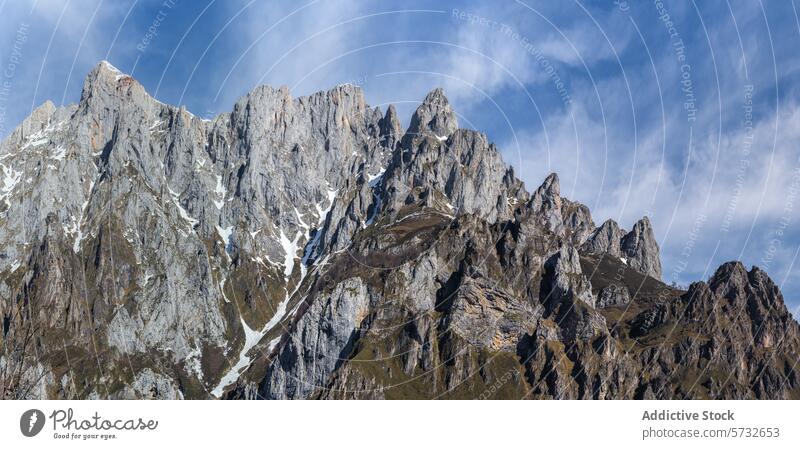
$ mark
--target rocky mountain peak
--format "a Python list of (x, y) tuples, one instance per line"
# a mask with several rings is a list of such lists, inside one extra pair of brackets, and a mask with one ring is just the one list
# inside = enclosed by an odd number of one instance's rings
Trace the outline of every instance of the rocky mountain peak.
[(710, 289), (720, 296), (731, 299), (745, 297), (749, 282), (749, 276), (747, 271), (743, 264), (739, 261), (733, 261), (722, 264), (708, 281)]
[(534, 192), (529, 200), (528, 207), (541, 224), (555, 234), (560, 234), (563, 229), (563, 219), (561, 214), (562, 202), (560, 194), (560, 185), (558, 175), (552, 172)]
[(379, 122), (381, 139), (385, 141), (388, 146), (393, 148), (395, 143), (401, 138), (403, 133), (402, 126), (398, 117), (396, 109), (394, 105), (390, 105), (387, 109), (385, 115)]
[(608, 219), (592, 233), (582, 247), (583, 250), (591, 253), (600, 254), (606, 253), (618, 257), (622, 256), (620, 246), (625, 233), (614, 220)]
[(81, 103), (88, 101), (93, 97), (108, 95), (114, 95), (120, 93), (125, 87), (138, 86), (143, 90), (137, 81), (129, 75), (125, 74), (115, 67), (106, 61), (100, 61), (89, 73), (85, 78), (81, 98)]
[(443, 89), (437, 88), (427, 94), (421, 105), (417, 109), (413, 115), (407, 132), (412, 135), (431, 135), (440, 139), (443, 139), (455, 132), (458, 128), (458, 123), (456, 115), (444, 93)]
[(537, 189), (537, 193), (552, 199), (555, 201), (560, 201), (560, 181), (557, 173), (553, 172), (548, 175), (543, 182)]
[[(210, 122), (150, 98), (140, 84), (103, 62), (88, 75), (79, 105), (60, 108), (45, 103), (3, 143), (0, 157), (0, 313), (5, 321), (0, 343), (14, 351), (0, 355), (0, 381), (9, 362), (22, 372), (43, 373), (45, 379), (28, 389), (10, 388), (17, 397), (200, 398), (469, 397), (512, 371), (498, 398), (787, 397), (800, 392), (794, 369), (784, 385), (777, 384), (786, 354), (797, 354), (797, 325), (786, 311), (779, 289), (761, 270), (726, 263), (707, 283), (697, 283), (686, 293), (660, 283), (661, 266), (652, 226), (645, 216), (627, 233), (610, 219), (596, 229), (587, 206), (561, 197), (558, 175), (551, 173), (531, 195), (484, 133), (458, 128), (456, 116), (440, 88), (427, 95), (404, 133), (394, 106), (384, 113), (367, 105), (359, 88), (346, 85), (294, 99), (287, 88), (258, 87)], [(34, 341), (43, 356), (12, 359), (26, 341)], [(746, 347), (751, 343), (784, 351), (774, 359)], [(727, 386), (713, 377), (718, 371), (735, 372), (736, 381)], [(721, 329), (732, 309), (743, 312), (732, 328)], [(661, 326), (676, 332), (665, 339)], [(618, 352), (633, 344), (624, 358)]]
[(52, 124), (58, 109), (50, 100), (48, 100), (38, 107), (14, 130), (11, 133), (0, 145), (0, 155), (13, 150), (24, 143), (29, 137), (39, 135)]
[(660, 251), (649, 218), (645, 216), (634, 224), (633, 230), (623, 237), (620, 244), (621, 253), (628, 259), (628, 264), (635, 269), (641, 272), (649, 275), (657, 279), (661, 279), (662, 273), (662, 269), (660, 259)]
[(720, 298), (724, 298), (737, 305), (749, 304), (750, 313), (761, 310), (763, 316), (776, 315), (782, 316), (788, 314), (784, 304), (783, 297), (773, 280), (762, 270), (754, 265), (749, 272), (740, 261), (732, 261), (722, 264), (708, 281), (709, 289)]

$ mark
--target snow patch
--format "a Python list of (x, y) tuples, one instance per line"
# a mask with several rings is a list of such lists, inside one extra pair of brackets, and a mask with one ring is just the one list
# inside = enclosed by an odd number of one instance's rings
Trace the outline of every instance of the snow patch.
[(278, 265), (278, 263), (272, 261), (268, 256), (266, 257), (257, 256), (257, 257), (251, 259), (253, 260), (266, 268), (269, 268), (267, 264), (268, 262), (269, 264), (270, 265)]
[(76, 254), (80, 252), (80, 245), (82, 241), (84, 236), (83, 237), (82, 231), (79, 226), (73, 245), (73, 250)]
[[(301, 261), (301, 275), (305, 275), (305, 268), (308, 264), (310, 259), (314, 256), (318, 244), (322, 234), (322, 227), (328, 214), (331, 210), (338, 191), (329, 188), (327, 191), (328, 205), (324, 210), (318, 202), (315, 206), (318, 216), (317, 224), (312, 239), (306, 244)], [(310, 227), (305, 227), (308, 232)], [(311, 233), (309, 232), (309, 237), (311, 237)]]
[(370, 179), (369, 185), (373, 190), (372, 194), (374, 199), (373, 208), (369, 216), (366, 221), (362, 226), (362, 228), (365, 228), (373, 223), (378, 213), (382, 206), (382, 201), (380, 196), (375, 192), (375, 188), (382, 182), (383, 176), (385, 169), (382, 169), (379, 176), (374, 179)]
[(224, 292), (224, 285), (226, 281), (226, 277), (225, 277), (221, 275), (221, 278), (218, 285), (219, 285), (220, 292), (223, 299), (226, 303), (230, 303), (229, 299), (227, 297)]
[(0, 163), (0, 170), (2, 173), (0, 180), (2, 180), (2, 188), (0, 188), (0, 200), (1, 200), (8, 196), (11, 192), (16, 186), (19, 182), (22, 177), (22, 172), (16, 171), (12, 168), (6, 166)]
[(329, 188), (326, 193), (328, 201), (328, 205), (324, 210), (320, 205), (320, 203), (315, 204), (315, 208), (318, 214), (319, 225), (321, 225), (328, 213), (332, 208), (335, 199), (338, 192), (338, 190), (331, 189)]
[(202, 367), (202, 362), (201, 358), (202, 356), (200, 348), (193, 348), (191, 352), (186, 356), (185, 361), (186, 365), (190, 372), (195, 374), (196, 377), (202, 382), (203, 378)]
[(58, 145), (50, 156), (50, 158), (59, 161), (63, 160), (66, 154), (66, 148), (62, 145)]
[(101, 63), (105, 68), (113, 72), (121, 74), (122, 72), (111, 64), (106, 60), (102, 60)]
[(301, 215), (297, 209), (296, 207), (293, 207), (300, 226), (308, 232), (309, 230), (309, 226), (303, 220)]
[(246, 354), (261, 340), (263, 333), (252, 330), (240, 316), (240, 320), (245, 336), (245, 341), (244, 346), (241, 351), (237, 362), (223, 377), (211, 393), (218, 398), (223, 394), (224, 388), (235, 382), (240, 377), (240, 372), (250, 364), (251, 358)]
[(216, 224), (216, 229), (219, 235), (222, 239), (224, 243), (227, 252), (231, 242), (231, 238), (233, 231), (233, 227), (229, 226), (225, 228), (223, 228)]
[(70, 230), (77, 235), (76, 236), (73, 245), (73, 250), (76, 254), (80, 252), (80, 245), (84, 237), (81, 227), (85, 216), (85, 212), (88, 206), (91, 195), (95, 184), (95, 180), (91, 180), (89, 188), (89, 191), (81, 207), (81, 213), (79, 218), (75, 220), (73, 225)]
[(297, 243), (302, 235), (299, 231), (295, 234), (294, 240), (290, 241), (283, 231), (282, 229), (281, 231), (279, 242), (283, 248), (285, 256), (284, 263), (284, 274), (287, 279), (292, 273), (297, 252), (299, 248)]
[(219, 199), (213, 201), (218, 210), (221, 210), (224, 204), (226, 193), (224, 187), (222, 183), (222, 178), (220, 175), (216, 175), (216, 181), (217, 181), (214, 193), (218, 196)]
[(47, 144), (48, 142), (49, 144), (49, 139), (42, 139), (31, 142), (31, 146), (35, 147)]
[(173, 202), (178, 209), (179, 215), (193, 228), (199, 223), (197, 219), (192, 218), (181, 205), (179, 199), (179, 195), (170, 188), (168, 187), (169, 192), (172, 197)]
[(381, 169), (377, 174), (373, 175), (368, 175), (368, 182), (370, 186), (371, 187), (375, 187), (380, 181), (385, 173), (386, 169), (382, 166)]

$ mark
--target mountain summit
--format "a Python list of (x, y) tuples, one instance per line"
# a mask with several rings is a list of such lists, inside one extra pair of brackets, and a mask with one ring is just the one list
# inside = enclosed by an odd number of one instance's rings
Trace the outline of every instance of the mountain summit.
[(78, 104), (58, 108), (46, 102), (0, 144), (0, 314), (3, 318), (0, 389), (4, 398), (587, 398), (800, 398), (797, 362), (800, 334), (778, 288), (763, 271), (733, 262), (721, 266), (708, 282), (695, 282), (685, 292), (663, 284), (659, 248), (647, 216), (626, 231), (610, 220), (596, 227), (586, 206), (562, 197), (556, 173), (530, 193), (484, 134), (462, 128), (441, 88), (428, 93), (404, 131), (393, 106), (384, 112), (367, 105), (360, 89), (348, 85), (294, 99), (286, 88), (258, 87), (237, 102), (232, 111), (209, 121), (153, 99), (136, 80), (103, 61), (88, 75)]

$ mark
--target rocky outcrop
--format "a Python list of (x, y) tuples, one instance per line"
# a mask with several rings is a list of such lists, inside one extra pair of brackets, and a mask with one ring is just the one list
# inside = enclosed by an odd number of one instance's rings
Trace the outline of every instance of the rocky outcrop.
[(648, 218), (644, 217), (636, 223), (632, 230), (621, 239), (620, 246), (620, 250), (623, 256), (625, 256), (630, 266), (640, 272), (651, 276), (657, 279), (661, 279), (662, 274), (662, 270), (659, 253), (659, 248), (652, 227)]
[(615, 221), (609, 219), (598, 228), (593, 231), (581, 248), (584, 251), (596, 254), (608, 254), (618, 258), (622, 256), (621, 247), (621, 242), (627, 232), (621, 229)]
[(627, 233), (619, 227), (615, 221), (609, 219), (591, 233), (581, 247), (582, 251), (595, 254), (607, 254), (617, 257), (623, 262), (639, 272), (653, 277), (660, 280), (662, 275), (662, 269), (660, 259), (660, 251), (652, 227), (648, 218), (644, 217), (636, 223), (631, 231)]
[(585, 340), (589, 340), (603, 332), (605, 328), (605, 318), (595, 311), (596, 299), (592, 292), (592, 288), (589, 279), (583, 274), (578, 252), (574, 247), (564, 246), (545, 263), (545, 267), (542, 292), (546, 315), (562, 328), (562, 341), (572, 342), (577, 338)]
[(578, 247), (587, 240), (595, 229), (589, 208), (583, 204), (562, 198), (561, 214), (565, 227), (567, 240), (574, 246)]
[(4, 398), (559, 398), (800, 398), (795, 360), (800, 346), (798, 328), (775, 285), (764, 272), (734, 263), (724, 264), (708, 282), (695, 283), (685, 292), (661, 284), (659, 250), (649, 219), (643, 218), (627, 233), (610, 219), (596, 229), (588, 207), (562, 197), (556, 173), (530, 193), (485, 134), (459, 128), (456, 115), (440, 88), (427, 95), (404, 131), (393, 106), (384, 113), (368, 106), (359, 88), (344, 86), (294, 99), (286, 88), (258, 87), (238, 101), (231, 112), (207, 121), (151, 98), (137, 81), (102, 62), (87, 76), (79, 104), (60, 108), (46, 102), (0, 145), (0, 313), (3, 319), (0, 389)]
[(631, 299), (631, 296), (628, 288), (622, 285), (615, 284), (611, 284), (601, 289), (596, 302), (597, 308), (602, 308), (612, 306), (624, 306), (630, 303)]
[(471, 130), (459, 129), (455, 114), (441, 90), (437, 89), (428, 94), (413, 116), (409, 127), (402, 139), (401, 149), (395, 153), (381, 180), (380, 189), (382, 212), (395, 216), (410, 204), (438, 209), (445, 214), (466, 213), (478, 215), (491, 222), (510, 217), (514, 207), (525, 194), (521, 182), (514, 177), (512, 169), (506, 166), (494, 145), (490, 143), (485, 135)]
[(542, 185), (534, 191), (527, 205), (528, 213), (535, 218), (535, 224), (546, 229), (555, 234), (559, 234), (563, 233), (564, 224), (561, 213), (562, 205), (562, 200), (560, 194), (560, 185), (558, 177), (554, 172), (547, 177)]

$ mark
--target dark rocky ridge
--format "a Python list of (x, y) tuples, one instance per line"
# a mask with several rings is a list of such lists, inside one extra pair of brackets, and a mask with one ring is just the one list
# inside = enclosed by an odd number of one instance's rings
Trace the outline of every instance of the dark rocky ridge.
[(734, 262), (723, 265), (710, 279), (681, 291), (662, 284), (658, 244), (646, 216), (627, 233), (611, 220), (596, 228), (587, 206), (562, 198), (555, 173), (530, 194), (485, 135), (458, 127), (456, 116), (440, 88), (429, 93), (404, 131), (392, 106), (384, 113), (368, 106), (357, 87), (341, 86), (306, 97), (292, 98), (286, 89), (258, 88), (240, 100), (231, 112), (208, 122), (150, 98), (136, 81), (103, 62), (87, 76), (79, 105), (58, 108), (45, 103), (0, 145), (0, 314), (3, 318), (0, 389), (6, 398), (799, 398), (797, 366), (800, 335), (777, 287), (763, 271)]

